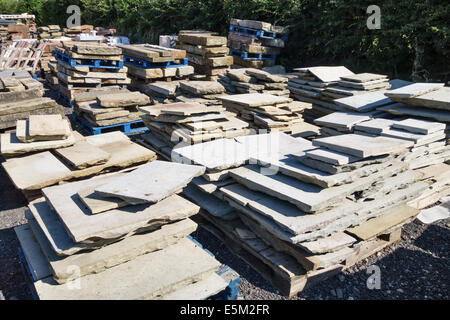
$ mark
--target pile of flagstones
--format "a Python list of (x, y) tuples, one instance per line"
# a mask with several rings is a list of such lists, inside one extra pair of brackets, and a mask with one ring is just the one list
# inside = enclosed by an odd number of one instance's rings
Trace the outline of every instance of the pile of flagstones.
[(230, 52), (234, 59), (234, 64), (246, 67), (256, 68), (269, 67), (275, 64), (277, 56), (285, 45), (287, 38), (288, 29), (281, 26), (276, 26), (266, 22), (250, 20), (231, 19), (228, 37), (228, 45)]
[(86, 92), (94, 88), (99, 88), (114, 85), (128, 85), (131, 81), (127, 76), (127, 68), (123, 67), (122, 48), (109, 46), (105, 44), (70, 42), (63, 42), (64, 48), (57, 47), (54, 52), (55, 56), (58, 61), (57, 68), (57, 75), (59, 82), (59, 90), (60, 94), (70, 101), (74, 99), (74, 93)]
[(286, 97), (267, 94), (255, 93), (239, 94), (220, 97), (225, 108), (229, 111), (234, 112), (246, 121), (250, 123), (252, 128), (256, 130), (262, 129), (268, 131), (278, 131), (290, 133), (294, 135), (313, 136), (318, 133), (318, 128), (303, 121), (302, 115), (304, 111), (312, 107), (310, 103), (298, 102)]
[(18, 119), (27, 119), (29, 115), (46, 114), (56, 114), (54, 113), (64, 114), (63, 108), (55, 101), (49, 98), (43, 98), (43, 85), (38, 81), (31, 78), (28, 72), (17, 72), (13, 71), (4, 76), (7, 72), (0, 73), (0, 129), (10, 128), (15, 126)]
[(209, 106), (195, 102), (190, 103), (180, 102), (175, 103), (152, 105), (138, 108), (145, 114), (142, 118), (145, 124), (149, 129), (150, 133), (141, 135), (143, 140), (141, 142), (145, 145), (150, 145), (152, 149), (169, 159), (172, 148), (192, 144), (223, 138), (230, 138), (249, 134), (250, 132), (248, 123), (237, 118), (232, 113), (228, 112), (221, 105), (213, 105)]
[(178, 43), (175, 48), (185, 50), (187, 53), (187, 57), (190, 65), (194, 67), (196, 73), (200, 74), (207, 75), (209, 80), (217, 80), (217, 76), (220, 74), (224, 74), (229, 67), (233, 64), (233, 57), (228, 55), (230, 50), (227, 47), (227, 41), (226, 37), (217, 36), (217, 34), (209, 31), (197, 31), (181, 30), (178, 35)]
[(288, 82), (288, 78), (284, 76), (276, 75), (270, 73), (262, 70), (251, 68), (242, 68), (238, 69), (229, 69), (225, 75), (220, 75), (218, 81), (231, 93), (263, 93), (275, 95), (289, 97), (290, 93), (287, 83)]
[[(185, 195), (203, 208), (202, 216), (210, 225), (204, 224), (207, 229), (220, 238), (237, 254), (284, 294), (292, 297), (308, 285), (333, 275), (400, 239), (402, 225), (413, 220), (423, 207), (437, 201), (436, 194), (449, 191), (450, 183), (449, 166), (443, 163), (445, 157), (418, 166), (414, 159), (433, 159), (430, 144), (424, 146), (411, 140), (400, 139), (387, 136), (371, 136), (359, 134), (349, 134), (315, 139), (311, 142), (301, 138), (294, 138), (281, 133), (276, 133), (219, 140), (176, 149), (172, 161), (187, 163), (200, 164), (206, 167), (206, 174), (197, 178), (184, 190)], [(436, 131), (441, 133), (442, 129), (438, 125)]]
[(47, 39), (58, 38), (64, 35), (63, 34), (63, 33), (60, 26), (58, 25), (50, 25), (46, 26), (42, 26), (37, 28), (38, 36), (39, 39)]
[(137, 45), (119, 45), (123, 52), (125, 64), (128, 68), (128, 74), (133, 80), (132, 85), (139, 89), (145, 91), (148, 83), (159, 80), (170, 81), (173, 79), (184, 79), (195, 72), (192, 66), (187, 65), (186, 55), (186, 51), (163, 47), (155, 45), (145, 44), (139, 44)]
[(176, 194), (195, 177), (204, 173), (204, 167), (165, 162), (155, 161), (128, 173), (117, 173), (43, 189), (44, 198), (31, 203), (26, 213), (28, 224), (15, 228), (21, 247), (34, 279), (34, 287), (40, 300), (145, 299), (205, 299), (225, 289), (228, 283), (216, 273), (221, 265), (218, 261), (186, 237), (197, 229), (197, 224), (188, 218), (199, 212), (199, 207)]
[(146, 95), (139, 92), (132, 92), (125, 89), (115, 88), (88, 92), (85, 94), (79, 94), (75, 95), (75, 100), (74, 113), (80, 118), (85, 120), (91, 125), (95, 127), (102, 127), (140, 120), (140, 117), (143, 113), (138, 110), (138, 106), (143, 106), (150, 103), (150, 98)]
[[(110, 171), (115, 171), (139, 165), (156, 159), (156, 154), (152, 151), (133, 142), (125, 135), (119, 131), (84, 137), (75, 131), (71, 131), (66, 139), (61, 139), (65, 137), (59, 132), (59, 124), (63, 125), (64, 130), (67, 130), (67, 120), (58, 118), (45, 116), (37, 119), (40, 123), (39, 128), (44, 131), (42, 135), (49, 140), (36, 140), (36, 136), (30, 130), (33, 126), (35, 119), (31, 118), (28, 122), (23, 125), (18, 124), (17, 133), (6, 133), (1, 135), (1, 150), (3, 155), (16, 157), (6, 158), (2, 165), (11, 180), (17, 189), (21, 190), (29, 200), (41, 195), (41, 189), (61, 182), (88, 177)], [(27, 141), (23, 142), (19, 139), (18, 135)]]

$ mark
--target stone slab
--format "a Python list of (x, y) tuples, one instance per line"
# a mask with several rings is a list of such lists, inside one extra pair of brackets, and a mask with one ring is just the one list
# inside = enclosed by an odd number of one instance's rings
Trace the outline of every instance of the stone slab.
[(418, 214), (417, 219), (418, 220), (422, 223), (426, 224), (430, 224), (436, 221), (450, 218), (450, 197), (447, 197), (440, 200), (441, 204), (437, 206), (423, 210)]
[(450, 111), (445, 110), (433, 109), (423, 107), (419, 107), (409, 106), (399, 103), (397, 104), (384, 106), (377, 108), (377, 110), (387, 112), (396, 115), (400, 115), (415, 116), (423, 118), (430, 119), (440, 122), (450, 123)]
[(205, 168), (201, 166), (176, 163), (157, 160), (144, 165), (130, 173), (115, 179), (106, 184), (99, 186), (95, 190), (100, 196), (120, 198), (131, 204), (156, 203), (166, 198), (186, 186), (193, 178), (201, 175), (205, 172)]
[(412, 133), (407, 131), (396, 129), (385, 129), (381, 134), (381, 136), (389, 137), (408, 140), (408, 141), (412, 141), (417, 145), (422, 145), (425, 143), (430, 143), (436, 141), (441, 140), (445, 138), (445, 134), (443, 130), (429, 134)]
[(306, 250), (311, 253), (316, 254), (322, 254), (339, 250), (352, 244), (358, 240), (349, 235), (345, 233), (341, 232), (337, 232), (327, 237), (308, 242), (299, 243), (298, 245)]
[(146, 95), (139, 92), (128, 92), (124, 93), (120, 92), (114, 93), (114, 92), (107, 95), (102, 95), (97, 97), (97, 102), (99, 106), (107, 108), (122, 107), (128, 107), (132, 106), (145, 105), (150, 102), (150, 98)]
[(413, 142), (400, 139), (385, 137), (372, 137), (354, 134), (348, 134), (339, 136), (320, 138), (313, 140), (313, 145), (323, 147), (335, 151), (349, 154), (357, 157), (364, 158), (380, 155), (394, 153), (413, 146)]
[(178, 243), (161, 250), (146, 254), (97, 274), (84, 276), (80, 280), (80, 290), (72, 290), (66, 285), (56, 285), (54, 281), (48, 278), (35, 283), (36, 290), (41, 300), (97, 300), (101, 299), (114, 300), (157, 299), (188, 285), (206, 279), (221, 266), (214, 258), (197, 246), (191, 240), (183, 239)]
[(369, 73), (358, 73), (360, 74), (356, 74), (347, 76), (343, 76), (340, 78), (346, 80), (350, 81), (363, 83), (371, 81), (383, 79), (387, 79), (387, 76), (385, 75)]
[(370, 111), (382, 106), (392, 103), (392, 100), (383, 94), (387, 91), (382, 90), (378, 91), (362, 94), (333, 100), (338, 105), (354, 111), (363, 112)]
[[(444, 87), (422, 95), (411, 98), (404, 99), (400, 99), (399, 101), (412, 106), (418, 106), (433, 109), (437, 109), (450, 111), (450, 87)], [(397, 98), (393, 98), (397, 100)]]
[(388, 119), (378, 118), (377, 119), (373, 119), (359, 123), (354, 126), (354, 130), (361, 131), (373, 134), (380, 134), (385, 130), (389, 129), (396, 121)]
[(371, 119), (371, 116), (362, 114), (345, 112), (336, 112), (314, 120), (315, 123), (319, 125), (334, 128), (341, 130), (351, 131), (355, 125), (361, 122)]
[(130, 204), (119, 198), (107, 197), (103, 197), (96, 193), (92, 187), (88, 189), (84, 189), (79, 191), (77, 195), (86, 207), (90, 210), (91, 214), (96, 214), (118, 208), (123, 207)]
[(85, 141), (78, 141), (72, 146), (65, 148), (60, 148), (55, 150), (55, 153), (72, 165), (75, 169), (83, 169), (91, 166), (103, 164), (107, 162), (111, 157), (111, 155), (100, 148), (92, 145)]
[(64, 139), (68, 137), (70, 133), (70, 128), (69, 124), (67, 120), (63, 120), (60, 114), (53, 115), (30, 115), (28, 125), (29, 136), (34, 140), (57, 140)]
[(411, 119), (407, 119), (395, 122), (392, 126), (393, 128), (402, 129), (414, 133), (424, 134), (426, 135), (431, 134), (435, 132), (445, 130), (446, 126), (444, 123), (427, 121), (423, 120), (415, 119), (409, 118)]
[(160, 114), (164, 114), (184, 116), (196, 115), (197, 114), (215, 113), (225, 111), (221, 106), (207, 106), (203, 104), (197, 103), (190, 103), (178, 102), (176, 103), (147, 106), (138, 108), (143, 112), (152, 116), (159, 116)]
[(180, 86), (181, 90), (186, 91), (190, 93), (198, 95), (219, 94), (223, 93), (226, 91), (224, 87), (219, 83), (214, 81), (187, 81), (185, 82), (180, 82)]
[(269, 105), (273, 105), (287, 103), (291, 102), (292, 100), (288, 98), (277, 96), (267, 94), (253, 93), (247, 94), (241, 94), (219, 97), (224, 103), (229, 102), (237, 104), (248, 107), (255, 107)]
[(361, 160), (361, 158), (356, 157), (343, 153), (333, 151), (323, 148), (318, 148), (306, 151), (305, 154), (307, 157), (331, 164), (336, 165), (342, 165), (347, 164)]
[(332, 67), (317, 67), (305, 68), (322, 82), (330, 82), (339, 81), (341, 77), (352, 75), (354, 74), (354, 73), (343, 66), (336, 66)]
[(163, 224), (184, 219), (198, 212), (199, 208), (190, 202), (176, 195), (172, 195), (152, 205), (147, 204), (143, 205), (129, 206), (108, 211), (101, 214), (91, 215), (88, 210), (77, 196), (78, 192), (86, 188), (97, 188), (113, 181), (118, 178), (124, 177), (126, 175), (111, 175), (104, 177), (97, 177), (83, 181), (68, 183), (64, 185), (45, 188), (42, 192), (51, 206), (56, 212), (65, 226), (68, 233), (75, 242), (91, 242), (103, 239), (110, 239), (119, 238), (134, 232), (140, 228), (148, 227), (150, 225), (157, 227)]
[(446, 84), (443, 83), (415, 83), (393, 90), (391, 90), (385, 93), (388, 97), (406, 98), (410, 98), (418, 96), (437, 90), (441, 88)]
[(220, 276), (215, 273), (205, 279), (189, 285), (174, 292), (168, 294), (162, 297), (161, 300), (205, 300), (219, 293), (224, 290), (229, 284)]

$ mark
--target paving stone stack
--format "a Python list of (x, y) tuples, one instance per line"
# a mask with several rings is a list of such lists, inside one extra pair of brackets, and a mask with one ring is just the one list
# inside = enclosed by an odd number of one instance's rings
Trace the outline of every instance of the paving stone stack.
[(86, 34), (92, 34), (90, 33), (94, 30), (94, 26), (90, 25), (80, 25), (82, 26), (77, 26), (70, 28), (63, 28), (63, 32), (65, 37), (73, 38), (71, 39), (74, 40), (75, 40), (76, 37), (83, 33)]
[(144, 92), (148, 90), (148, 84), (157, 81), (165, 81), (169, 82), (173, 80), (185, 79), (194, 73), (194, 69), (187, 64), (186, 51), (147, 44), (140, 44), (138, 45), (120, 45), (123, 51), (125, 63), (128, 69), (129, 76), (133, 78), (133, 86)]
[(185, 50), (187, 53), (187, 57), (189, 61), (189, 65), (193, 66), (197, 74), (207, 75), (207, 80), (217, 80), (219, 74), (224, 74), (229, 67), (233, 64), (233, 57), (229, 55), (229, 50), (227, 47), (227, 41), (226, 37), (217, 36), (217, 33), (206, 31), (199, 31), (181, 30), (178, 35), (178, 43), (175, 48)]
[[(28, 225), (16, 228), (23, 252), (34, 277), (33, 284), (37, 294), (41, 300), (80, 300), (183, 299), (206, 299), (224, 290), (229, 285), (218, 273), (220, 263), (187, 236), (197, 229), (197, 224), (189, 218), (197, 213), (201, 208), (176, 194), (194, 178), (206, 170), (200, 166), (186, 165), (168, 162), (154, 161), (128, 173), (118, 173), (43, 189), (44, 197), (30, 204), (27, 213)], [(79, 283), (78, 290), (72, 290), (71, 284)]]
[(120, 124), (138, 121), (143, 113), (137, 109), (141, 106), (149, 104), (150, 100), (148, 96), (139, 92), (132, 92), (126, 89), (112, 88), (114, 89), (97, 90), (84, 95), (80, 94), (75, 96), (74, 112), (77, 116), (77, 120), (81, 122), (86, 122), (93, 127), (105, 127)]
[(431, 167), (413, 170), (409, 166), (409, 159), (412, 155), (420, 157), (417, 145), (412, 141), (381, 136), (374, 137), (363, 135), (352, 134), (316, 139), (311, 142), (301, 138), (294, 138), (281, 133), (247, 136), (225, 141), (216, 141), (175, 149), (173, 161), (201, 164), (207, 168), (206, 174), (194, 180), (184, 191), (187, 196), (203, 208), (202, 216), (205, 221), (202, 225), (222, 240), (239, 256), (276, 287), (283, 295), (294, 296), (307, 285), (323, 280), (336, 274), (401, 239), (401, 226), (414, 219), (419, 212), (418, 198), (422, 205), (430, 202), (430, 192), (437, 181), (449, 183), (449, 166), (441, 163)]
[(51, 98), (43, 98), (44, 91), (42, 83), (30, 77), (29, 73), (25, 71), (0, 72), (0, 129), (10, 128), (16, 126), (16, 121), (26, 119), (31, 115), (59, 114), (64, 115), (64, 108)]
[[(107, 172), (120, 170), (142, 164), (156, 159), (156, 154), (152, 151), (133, 142), (124, 134), (118, 131), (84, 137), (76, 131), (72, 131), (68, 138), (64, 140), (51, 140), (45, 141), (23, 142), (18, 139), (17, 135), (24, 131), (23, 127), (15, 133), (6, 133), (1, 136), (2, 142), (1, 148), (4, 156), (9, 156), (2, 165), (12, 182), (30, 201), (41, 195), (41, 189), (61, 182), (80, 179)], [(54, 130), (54, 124), (42, 128)], [(44, 170), (36, 170), (36, 168), (47, 168)], [(31, 134), (26, 133), (26, 138)]]
[(60, 26), (58, 25), (49, 25), (47, 26), (42, 26), (37, 28), (38, 36), (39, 40), (47, 39), (58, 38), (63, 36), (63, 33)]
[(176, 102), (178, 103), (153, 105), (138, 108), (146, 114), (142, 117), (144, 122), (149, 129), (150, 133), (141, 135), (141, 143), (150, 147), (166, 158), (170, 159), (172, 149), (176, 147), (204, 142), (216, 139), (229, 138), (250, 134), (248, 123), (237, 118), (233, 113), (227, 112), (222, 106), (218, 105), (207, 106), (196, 102), (187, 103), (183, 102)]
[(258, 130), (264, 130), (267, 132), (275, 131), (286, 132), (294, 135), (313, 136), (318, 133), (318, 128), (305, 122), (302, 116), (304, 111), (312, 107), (310, 103), (298, 102), (286, 97), (267, 94), (255, 93), (241, 94), (220, 97), (223, 105), (226, 109), (239, 115), (243, 120), (248, 121), (253, 129)]
[(275, 65), (277, 56), (280, 54), (281, 48), (283, 48), (288, 37), (288, 32), (287, 28), (273, 25), (269, 23), (260, 21), (250, 20), (231, 19), (228, 38), (228, 46), (230, 49), (230, 53), (234, 58), (234, 64), (246, 67), (255, 68), (269, 67)]
[(441, 122), (446, 124), (446, 129), (447, 143), (449, 142), (450, 134), (450, 88), (441, 83), (416, 83), (396, 89), (398, 90), (385, 91), (385, 96), (397, 103), (395, 104), (379, 107), (378, 110), (389, 113), (396, 116), (409, 116), (415, 118)]
[(288, 78), (280, 75), (275, 75), (265, 71), (253, 68), (241, 68), (239, 69), (229, 69), (225, 75), (220, 75), (218, 81), (226, 88), (229, 93), (263, 93), (275, 95), (289, 97), (290, 92), (287, 87)]
[(86, 92), (94, 88), (99, 88), (114, 85), (119, 85), (124, 86), (132, 82), (127, 76), (127, 69), (123, 64), (122, 48), (108, 46), (104, 44), (98, 44), (74, 42), (63, 42), (64, 48), (57, 47), (54, 52), (55, 56), (58, 61), (57, 70), (58, 70), (59, 88), (60, 94), (68, 100), (72, 102), (75, 93)]

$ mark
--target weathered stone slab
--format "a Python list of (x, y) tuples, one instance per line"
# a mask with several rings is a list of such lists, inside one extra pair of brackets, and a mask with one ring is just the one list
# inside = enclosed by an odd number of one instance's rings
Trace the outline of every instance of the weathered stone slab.
[(297, 245), (314, 254), (321, 254), (336, 251), (348, 246), (357, 241), (356, 239), (345, 233), (341, 232), (337, 232), (327, 237), (308, 242), (300, 243)]
[(361, 160), (361, 158), (356, 157), (343, 153), (333, 151), (323, 148), (315, 148), (317, 149), (307, 150), (305, 153), (306, 156), (312, 159), (314, 159), (331, 164), (336, 165), (342, 165), (347, 164)]
[[(26, 91), (6, 92), (0, 92), (0, 104), (13, 103), (15, 102), (27, 100), (38, 99), (42, 97), (43, 93), (43, 92), (42, 88), (33, 88), (35, 89), (24, 90)], [(2, 106), (0, 105), (0, 114), (2, 114)]]
[(376, 109), (378, 110), (387, 112), (396, 115), (400, 115), (415, 116), (428, 119), (432, 119), (436, 121), (441, 122), (450, 123), (450, 111), (426, 108), (417, 107), (409, 106), (403, 105), (405, 104), (397, 103), (399, 104), (383, 106)]
[(220, 276), (215, 273), (205, 279), (189, 285), (174, 292), (168, 294), (162, 297), (161, 300), (205, 300), (219, 293), (224, 290), (228, 286), (228, 282), (227, 282)]
[(60, 114), (53, 115), (30, 115), (28, 123), (28, 127), (29, 135), (32, 139), (37, 141), (46, 140), (61, 140), (67, 138), (70, 134), (70, 128), (69, 124), (67, 120), (63, 120)]
[(314, 120), (315, 123), (319, 125), (334, 128), (338, 130), (351, 131), (355, 125), (361, 122), (371, 119), (371, 116), (362, 114), (345, 112), (336, 112)]
[(362, 83), (350, 81), (341, 80), (337, 83), (341, 86), (344, 87), (354, 88), (355, 89), (368, 91), (373, 90), (377, 90), (390, 88), (390, 83), (389, 85), (388, 79), (380, 79), (382, 80), (378, 80), (370, 81)]
[(105, 45), (89, 45), (77, 44), (71, 48), (71, 49), (80, 54), (93, 55), (121, 55), (122, 53), (122, 49), (118, 47), (116, 47)]
[(383, 79), (387, 79), (387, 76), (385, 75), (369, 73), (361, 73), (357, 74), (345, 76), (343, 76), (340, 78), (346, 80), (350, 81), (363, 83), (371, 81)]
[(255, 107), (267, 105), (273, 105), (292, 102), (292, 100), (288, 98), (277, 96), (267, 94), (254, 93), (242, 94), (219, 97), (224, 103), (229, 102), (249, 107)]
[(388, 91), (384, 94), (389, 97), (404, 98), (410, 98), (418, 96), (437, 90), (441, 88), (446, 84), (443, 83), (415, 83), (393, 90)]
[(376, 236), (382, 234), (388, 230), (413, 218), (421, 211), (405, 205), (401, 205), (385, 213), (358, 226), (347, 229), (346, 232), (362, 240), (367, 240)]
[(425, 224), (430, 224), (436, 221), (450, 218), (450, 197), (446, 197), (446, 198), (441, 199), (441, 204), (437, 206), (423, 210), (418, 214), (417, 219), (421, 222)]
[(111, 93), (107, 95), (102, 95), (97, 97), (97, 102), (99, 106), (107, 108), (120, 107), (128, 107), (132, 106), (145, 105), (150, 102), (150, 98), (146, 95), (139, 92), (128, 92), (126, 93), (119, 92), (115, 93)]
[(305, 68), (321, 81), (324, 82), (330, 82), (339, 81), (341, 77), (352, 75), (354, 74), (354, 73), (343, 66), (337, 66), (333, 67), (317, 67)]
[(70, 134), (68, 138), (63, 140), (43, 141), (37, 141), (33, 142), (25, 143), (19, 140), (15, 133), (5, 133), (1, 134), (0, 153), (4, 156), (11, 156), (52, 149), (54, 149), (71, 146), (77, 141), (73, 133)]
[(227, 37), (209, 35), (191, 34), (179, 34), (179, 38), (178, 40), (183, 43), (185, 43), (204, 46), (226, 46), (227, 41)]
[(78, 191), (88, 188), (97, 188), (125, 175), (110, 175), (105, 177), (98, 177), (83, 181), (69, 183), (64, 185), (46, 188), (41, 190), (49, 203), (59, 216), (71, 238), (76, 242), (90, 242), (102, 239), (112, 239), (121, 237), (133, 232), (141, 228), (152, 226), (156, 227), (167, 223), (184, 219), (198, 212), (199, 208), (190, 202), (176, 195), (172, 195), (153, 205), (143, 205), (129, 206), (112, 210), (95, 215), (91, 215), (89, 211), (83, 204), (77, 195)]
[(203, 104), (197, 103), (190, 103), (178, 102), (176, 103), (166, 104), (141, 107), (139, 109), (149, 115), (156, 116), (163, 114), (183, 116), (187, 116), (199, 114), (211, 113), (215, 113), (225, 111), (224, 107), (218, 106), (207, 106)]
[[(146, 254), (97, 274), (85, 276), (81, 278), (80, 290), (70, 290), (66, 285), (56, 285), (54, 281), (48, 278), (35, 283), (36, 290), (41, 300), (90, 300), (107, 299), (114, 300), (155, 299), (166, 295), (190, 284), (206, 279), (220, 267), (220, 263), (188, 239), (184, 239), (176, 244), (161, 250)], [(145, 272), (141, 271), (145, 268)]]
[(387, 137), (372, 137), (354, 134), (348, 134), (344, 135), (314, 139), (313, 145), (323, 147), (335, 151), (349, 154), (357, 157), (364, 158), (380, 155), (394, 153), (413, 146), (413, 142)]
[(188, 81), (184, 82), (180, 82), (180, 88), (183, 90), (193, 94), (199, 95), (218, 94), (223, 93), (226, 91), (224, 87), (219, 83), (215, 81)]
[(426, 135), (431, 134), (435, 132), (445, 130), (446, 126), (444, 123), (437, 122), (433, 122), (422, 120), (414, 119), (410, 118), (412, 119), (407, 119), (400, 121), (395, 122), (392, 126), (393, 128), (402, 129), (414, 133), (424, 134)]
[(103, 164), (107, 162), (110, 159), (111, 155), (100, 148), (92, 145), (85, 141), (79, 141), (72, 146), (65, 148), (60, 148), (55, 150), (56, 154), (63, 158), (66, 161), (75, 168), (79, 169), (83, 169), (91, 166)]
[(4, 116), (19, 113), (29, 112), (34, 111), (39, 109), (52, 108), (59, 106), (53, 99), (49, 98), (41, 98), (37, 99), (34, 99), (22, 101), (17, 101), (5, 103), (0, 104), (0, 116)]
[(368, 177), (362, 178), (353, 183), (327, 188), (322, 188), (316, 185), (309, 184), (287, 176), (282, 174), (266, 175), (261, 172), (261, 168), (254, 165), (250, 165), (231, 170), (228, 174), (238, 182), (253, 190), (262, 192), (264, 193), (292, 203), (305, 212), (320, 212), (337, 206), (340, 200), (344, 197), (358, 190), (363, 190), (380, 178), (388, 177), (401, 171), (405, 165), (396, 164), (380, 172), (375, 173)]
[(396, 121), (388, 119), (378, 118), (377, 119), (373, 119), (368, 121), (366, 121), (359, 123), (354, 126), (354, 130), (359, 131), (365, 132), (373, 134), (380, 134), (385, 130), (389, 129)]
[(418, 106), (433, 109), (438, 109), (450, 111), (450, 87), (444, 87), (422, 95), (411, 98), (401, 99), (393, 98), (401, 102), (413, 106)]
[[(61, 257), (57, 255), (51, 246), (45, 234), (39, 227), (33, 218), (28, 222), (33, 225), (32, 231), (47, 261), (47, 265), (49, 265), (55, 281), (61, 284), (89, 274), (99, 273), (118, 265), (124, 263), (144, 254), (163, 249), (178, 242), (197, 229), (197, 224), (188, 219), (162, 226), (161, 228), (154, 231), (141, 234), (137, 234), (105, 246), (96, 250), (84, 253), (80, 253), (66, 257)], [(75, 266), (79, 268), (75, 275), (75, 269), (69, 266)]]
[(100, 196), (120, 198), (131, 204), (154, 203), (163, 200), (184, 187), (195, 177), (202, 175), (206, 171), (204, 167), (157, 160), (144, 165), (130, 173), (115, 179), (106, 184), (99, 186), (95, 190)]
[(361, 112), (365, 112), (370, 111), (382, 106), (392, 103), (392, 100), (383, 94), (387, 91), (381, 90), (379, 91), (371, 92), (347, 97), (334, 100), (337, 105), (356, 111)]
[(96, 214), (107, 211), (122, 207), (129, 205), (127, 202), (119, 198), (107, 197), (103, 197), (96, 193), (93, 188), (90, 188), (81, 190), (77, 194), (79, 198), (89, 210), (90, 210), (91, 214)]
[(445, 134), (443, 130), (429, 134), (412, 133), (407, 131), (395, 129), (385, 129), (381, 134), (381, 136), (391, 137), (394, 138), (403, 139), (414, 142), (414, 144), (421, 145), (425, 143), (430, 143), (436, 141), (441, 140), (445, 138)]

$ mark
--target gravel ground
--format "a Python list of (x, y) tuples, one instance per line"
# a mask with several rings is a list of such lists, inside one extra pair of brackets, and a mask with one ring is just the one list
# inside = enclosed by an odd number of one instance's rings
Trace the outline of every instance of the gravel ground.
[[(450, 219), (427, 225), (421, 225), (414, 222), (404, 226), (402, 240), (396, 244), (368, 258), (342, 273), (300, 293), (295, 299), (445, 299), (449, 299), (450, 269), (449, 251), (450, 241)], [(7, 299), (33, 299), (29, 290), (17, 256), (17, 248), (19, 244), (13, 228), (26, 222), (24, 215), (27, 202), (20, 192), (14, 188), (3, 169), (0, 167), (0, 298), (2, 294)], [(227, 264), (239, 273), (242, 279), (240, 293), (242, 299), (270, 299), (279, 300), (286, 299), (275, 289), (248, 265), (234, 255), (218, 240), (211, 234), (201, 227), (193, 236), (220, 261)], [(371, 264), (379, 267), (381, 271), (381, 288), (370, 290), (365, 286), (368, 278), (367, 269)]]

